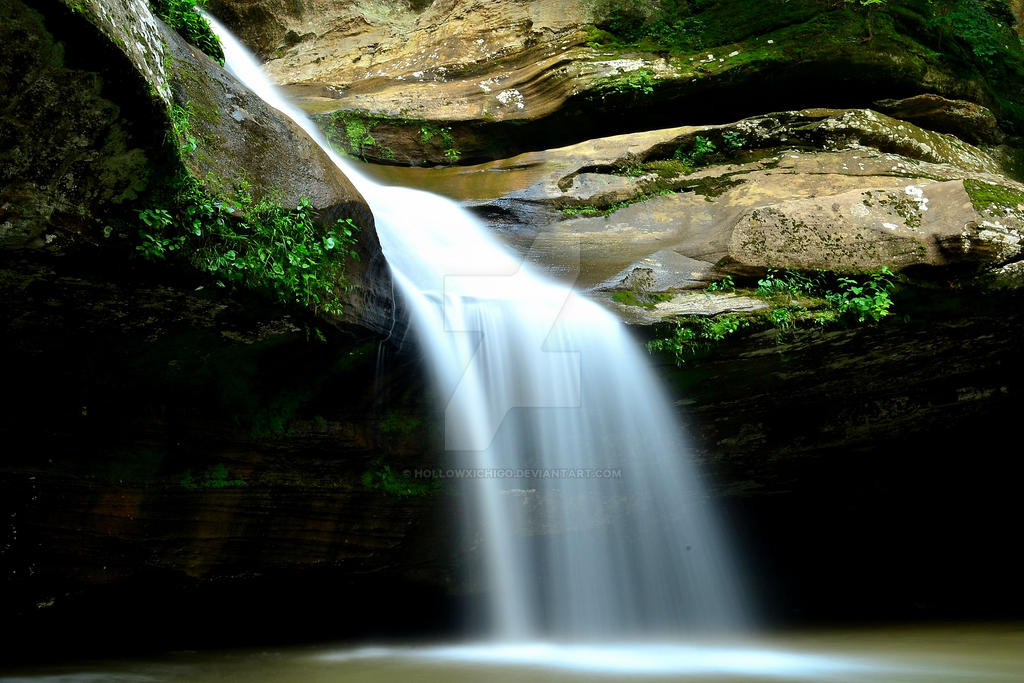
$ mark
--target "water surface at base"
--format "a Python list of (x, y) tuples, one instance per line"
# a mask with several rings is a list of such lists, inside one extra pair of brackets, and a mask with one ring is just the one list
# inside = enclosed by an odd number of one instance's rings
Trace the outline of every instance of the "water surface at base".
[(335, 682), (382, 683), (414, 681), (486, 681), (511, 682), (573, 681), (772, 681), (872, 682), (901, 683), (1002, 681), (1024, 681), (1024, 625), (958, 626), (816, 632), (737, 641), (691, 641), (671, 643), (606, 643), (597, 645), (521, 644), (465, 644), (422, 646), (367, 646), (345, 645), (205, 653), (172, 653), (152, 660), (95, 662), (88, 665), (49, 667), (0, 674), (0, 681), (29, 681), (37, 683), (112, 681), (176, 681)]

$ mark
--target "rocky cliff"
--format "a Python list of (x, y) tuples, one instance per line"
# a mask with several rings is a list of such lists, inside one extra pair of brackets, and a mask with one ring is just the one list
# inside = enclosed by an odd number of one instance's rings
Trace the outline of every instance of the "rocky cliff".
[[(656, 5), (565, 2), (426, 2), (322, 3), (216, 0), (209, 7), (262, 54), (272, 74), (315, 112), (339, 148), (393, 165), (375, 172), (461, 198), (524, 257), (573, 282), (633, 325), (639, 343), (666, 338), (684, 323), (736, 332), (689, 348), (680, 366), (670, 354), (653, 356), (693, 434), (693, 453), (745, 545), (757, 589), (775, 620), (1019, 615), (1024, 603), (1011, 568), (1019, 462), (1001, 444), (1021, 409), (1020, 298), (1024, 185), (1019, 184), (1020, 43), (1004, 42), (1005, 4), (982, 2), (968, 27), (961, 2), (932, 17), (920, 2), (891, 2), (872, 11), (842, 2), (692, 3), (670, 23)], [(451, 533), (458, 490), (406, 474), (445, 464), (438, 417), (412, 342), (395, 327), (391, 290), (366, 203), (309, 139), (136, 1), (5, 2), (3, 8), (0, 223), (0, 350), (9, 367), (0, 404), (3, 608), (28, 643), (42, 634), (89, 646), (109, 640), (156, 648), (455, 628), (456, 607), (481, 595), (465, 571), (479, 561), (476, 538)], [(172, 252), (209, 253), (207, 237), (158, 233), (165, 257), (145, 259), (146, 220), (196, 215), (248, 226), (262, 197), (287, 209), (311, 199), (317, 239), (345, 218), (361, 227), (339, 314), (234, 280)], [(760, 280), (796, 276), (861, 285), (884, 268), (893, 274), (890, 316), (857, 322), (829, 311), (824, 295), (780, 301), (758, 293)], [(447, 169), (399, 169), (419, 162), (449, 164)]]
[(728, 0), (710, 3), (604, 2), (585, 0), (498, 2), (437, 1), (316, 4), (216, 0), (210, 7), (266, 58), (268, 71), (322, 117), (323, 124), (354, 154), (393, 163), (447, 163), (505, 157), (525, 150), (559, 146), (598, 136), (677, 125), (720, 122), (769, 111), (810, 107), (866, 107), (881, 99), (930, 93), (973, 102), (994, 109), (1006, 131), (1018, 131), (1024, 63), (1009, 4), (1001, 2), (896, 0), (868, 7), (855, 2), (773, 0), (767, 4)]

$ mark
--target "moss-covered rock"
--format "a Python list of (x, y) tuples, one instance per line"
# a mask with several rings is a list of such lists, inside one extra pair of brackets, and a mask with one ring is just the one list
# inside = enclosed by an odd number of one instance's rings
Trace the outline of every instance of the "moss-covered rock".
[(0, 225), (0, 244), (7, 248), (30, 248), (54, 251), (97, 247), (130, 252), (140, 226), (138, 211), (162, 208), (170, 184), (190, 175), (212, 196), (232, 193), (243, 187), (258, 200), (265, 196), (292, 208), (306, 196), (322, 225), (348, 218), (361, 227), (355, 249), (361, 259), (352, 262), (337, 290), (345, 311), (331, 320), (382, 332), (390, 329), (393, 315), (389, 276), (366, 203), (344, 175), (301, 129), (257, 98), (216, 63), (154, 17), (145, 0), (123, 3), (94, 0), (63, 3), (53, 0), (31, 8), (15, 0), (2, 5), (4, 41), (11, 46), (0, 63), (6, 108), (0, 119), (0, 152), (4, 160)]
[(999, 163), (989, 154), (950, 135), (937, 133), (869, 110), (817, 109), (764, 115), (720, 126), (684, 127), (598, 139), (572, 147), (527, 154), (496, 164), (466, 169), (465, 177), (487, 178), (489, 169), (524, 169), (508, 173), (504, 198), (474, 202), (478, 211), (496, 220), (511, 222), (518, 242), (528, 242), (552, 264), (554, 273), (571, 273), (579, 285), (610, 291), (630, 289), (625, 283), (634, 271), (649, 269), (660, 292), (700, 287), (726, 274), (758, 275), (772, 268), (821, 269), (854, 273), (886, 267), (899, 271), (921, 267), (961, 267), (968, 280), (980, 270), (998, 269), (1019, 256), (1019, 184), (1000, 173)]
[[(270, 73), (317, 113), (337, 111), (380, 119), (378, 144), (363, 151), (366, 157), (386, 163), (453, 163), (445, 150), (456, 149), (461, 163), (508, 156), (526, 150), (553, 147), (611, 134), (699, 122), (732, 120), (762, 112), (813, 106), (866, 107), (879, 100), (929, 93), (968, 104), (946, 109), (940, 130), (959, 130), (971, 118), (971, 142), (983, 121), (964, 107), (989, 107), (1002, 127), (1013, 131), (1024, 119), (1024, 53), (1011, 27), (1013, 19), (1004, 4), (969, 0), (895, 0), (866, 8), (855, 2), (821, 2), (721, 0), (707, 3), (616, 3), (567, 0), (555, 3), (435, 2), (423, 11), (401, 1), (316, 10), (302, 3), (259, 5), (269, 16), (255, 18), (251, 2), (220, 0), (214, 9), (264, 53)], [(426, 148), (391, 124), (402, 119), (420, 119), (450, 128), (454, 143), (444, 148)], [(983, 127), (986, 142), (1001, 135), (990, 119)]]

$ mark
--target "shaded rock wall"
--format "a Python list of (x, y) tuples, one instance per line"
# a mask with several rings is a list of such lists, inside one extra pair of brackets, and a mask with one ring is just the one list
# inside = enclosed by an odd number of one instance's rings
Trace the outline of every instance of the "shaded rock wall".
[(1021, 296), (906, 290), (897, 297), (894, 318), (874, 327), (783, 336), (787, 343), (777, 344), (775, 330), (721, 344), (711, 355), (665, 371), (682, 400), (680, 412), (691, 428), (696, 455), (723, 498), (768, 618), (801, 620), (971, 618), (1015, 617), (1024, 609), (1024, 593), (1016, 581), (1013, 543), (1019, 485), (1024, 467), (1006, 434), (1024, 406), (1024, 372), (1019, 357), (1024, 321), (1019, 314)]
[[(326, 342), (310, 341), (303, 322), (252, 299), (212, 296), (181, 287), (170, 278), (125, 273), (113, 263), (82, 259), (53, 274), (54, 259), (5, 260), (0, 285), (6, 305), (0, 315), (0, 352), (10, 365), (0, 403), (2, 531), (0, 605), (11, 622), (21, 624), (28, 649), (45, 632), (72, 648), (98, 646), (161, 648), (212, 642), (241, 642), (408, 628), (445, 618), (434, 602), (454, 599), (447, 496), (441, 491), (408, 495), (382, 490), (372, 478), (384, 471), (428, 466), (440, 443), (418, 369), (407, 360), (380, 359), (377, 342), (357, 342), (330, 332)], [(111, 267), (105, 282), (93, 279), (96, 267)], [(385, 610), (410, 610), (399, 619)]]
[[(0, 151), (5, 161), (0, 210), (0, 238), (5, 249), (33, 248), (59, 253), (72, 249), (97, 247), (131, 252), (140, 208), (150, 208), (161, 185), (185, 169), (214, 192), (231, 192), (242, 180), (249, 182), (256, 197), (273, 196), (288, 206), (308, 196), (324, 223), (351, 217), (363, 228), (359, 233), (360, 260), (352, 264), (348, 276), (353, 289), (345, 294), (346, 312), (337, 323), (387, 332), (394, 316), (389, 273), (382, 257), (369, 208), (353, 186), (303, 131), (258, 99), (219, 66), (153, 17), (146, 2), (115, 3), (100, 1), (66, 5), (53, 1), (32, 8), (12, 0), (3, 5), (5, 39), (14, 48), (4, 54), (4, 93), (7, 103), (0, 132)], [(184, 138), (190, 138), (190, 145), (178, 149)]]

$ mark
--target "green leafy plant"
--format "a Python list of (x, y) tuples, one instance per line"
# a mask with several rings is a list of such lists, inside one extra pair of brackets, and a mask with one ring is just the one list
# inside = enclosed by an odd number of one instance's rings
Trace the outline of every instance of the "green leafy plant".
[(387, 464), (381, 464), (378, 459), (374, 468), (362, 473), (361, 482), (366, 489), (380, 491), (388, 495), (399, 497), (426, 496), (436, 493), (440, 488), (440, 480), (433, 478), (423, 480), (412, 477), (410, 471), (396, 472)]
[(188, 41), (222, 65), (224, 65), (224, 54), (219, 38), (214, 34), (209, 23), (199, 12), (196, 8), (205, 6), (206, 0), (150, 0), (150, 6), (156, 15)]
[(191, 129), (191, 118), (193, 113), (191, 101), (182, 106), (176, 104), (171, 107), (170, 113), (172, 128), (179, 142), (179, 148), (182, 153), (190, 153), (195, 152), (198, 146), (197, 140)]
[(889, 292), (894, 288), (893, 275), (889, 268), (884, 268), (879, 272), (871, 274), (866, 280), (859, 281), (849, 277), (838, 277), (839, 291), (828, 294), (826, 298), (840, 316), (849, 316), (862, 323), (869, 320), (876, 322), (888, 315), (893, 303)]
[(611, 174), (627, 177), (640, 177), (646, 174), (646, 171), (642, 165), (636, 163), (622, 162), (615, 166)]
[(765, 277), (759, 280), (755, 295), (765, 298), (788, 297), (797, 297), (808, 294), (816, 287), (815, 283), (809, 276), (793, 271), (785, 271), (769, 270)]
[(294, 208), (285, 208), (273, 197), (253, 198), (250, 186), (243, 182), (231, 197), (223, 194), (209, 195), (192, 176), (184, 174), (176, 179), (169, 205), (143, 209), (138, 213), (141, 224), (137, 251), (141, 257), (151, 260), (164, 260), (180, 254), (200, 270), (209, 274), (220, 287), (238, 287), (264, 292), (284, 305), (299, 305), (318, 311), (339, 314), (343, 308), (338, 294), (346, 288), (345, 263), (359, 257), (355, 247), (358, 228), (350, 219), (339, 219), (325, 229), (314, 223), (315, 211), (307, 197), (301, 197)]
[(746, 138), (740, 133), (736, 131), (729, 131), (722, 134), (723, 141), (727, 148), (734, 150), (742, 149), (747, 143)]
[(721, 280), (708, 284), (707, 291), (712, 292), (726, 292), (735, 290), (735, 283), (733, 277), (729, 275), (725, 275)]
[(635, 71), (630, 72), (624, 80), (623, 84), (626, 89), (636, 94), (649, 95), (654, 93), (654, 73), (646, 69), (640, 69)]
[(652, 351), (671, 352), (677, 365), (683, 365), (688, 359), (733, 335), (750, 324), (749, 319), (728, 315), (711, 318), (694, 316), (686, 316), (676, 321), (671, 334), (667, 337), (653, 340), (647, 343), (647, 348)]
[(450, 127), (441, 126), (423, 121), (420, 125), (420, 139), (425, 143), (432, 143), (440, 146), (443, 150), (442, 154), (446, 159), (452, 163), (458, 162), (462, 154), (455, 147), (455, 140)]
[(696, 136), (692, 144), (689, 148), (682, 146), (676, 149), (673, 158), (686, 164), (692, 166), (698, 166), (708, 161), (711, 157), (715, 155), (717, 148), (713, 141), (706, 137), (700, 136)]
[[(771, 305), (768, 309), (743, 317), (728, 315), (707, 318), (688, 316), (676, 321), (668, 335), (648, 342), (648, 348), (653, 351), (664, 351), (672, 353), (677, 364), (683, 364), (686, 360), (746, 327), (775, 328), (780, 343), (799, 327), (806, 326), (821, 328), (844, 322), (858, 324), (876, 322), (889, 315), (893, 304), (891, 294), (895, 286), (893, 273), (886, 267), (876, 272), (860, 276), (836, 275), (821, 271), (810, 273), (787, 270), (770, 270), (757, 283), (756, 289), (742, 291), (766, 300)], [(721, 281), (708, 286), (708, 291), (735, 290), (732, 278), (728, 276)]]

